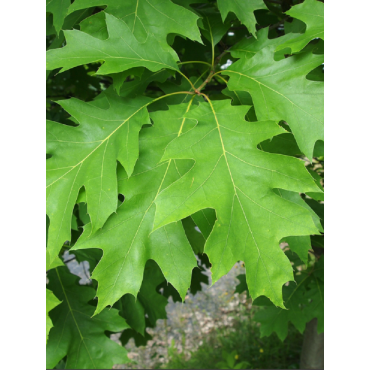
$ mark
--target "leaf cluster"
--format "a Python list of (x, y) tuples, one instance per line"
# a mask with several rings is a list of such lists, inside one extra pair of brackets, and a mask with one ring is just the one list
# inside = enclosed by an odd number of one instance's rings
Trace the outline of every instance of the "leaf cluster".
[[(306, 321), (322, 314), (321, 290), (324, 278), (317, 272), (322, 260), (309, 257), (322, 250), (323, 214), (323, 3), (313, 0), (281, 2), (229, 0), (126, 0), (52, 0), (47, 2), (47, 242), (46, 256), (48, 282), (47, 299), (47, 340), (48, 367), (54, 367), (63, 359), (67, 368), (101, 368), (128, 361), (125, 350), (107, 338), (107, 333), (120, 333), (123, 346), (132, 336), (139, 346), (151, 338), (145, 329), (164, 317), (167, 299), (184, 300), (189, 289), (193, 294), (209, 281), (203, 270), (210, 266), (213, 284), (228, 272), (236, 262), (243, 261), (246, 269), (244, 282), (253, 301), (261, 300), (269, 306), (259, 318), (263, 336), (275, 331), (283, 340), (290, 320), (302, 332)], [(67, 249), (79, 262), (88, 261), (92, 273), (90, 286), (79, 286), (62, 258)], [(298, 271), (281, 243), (285, 243), (307, 269)]]

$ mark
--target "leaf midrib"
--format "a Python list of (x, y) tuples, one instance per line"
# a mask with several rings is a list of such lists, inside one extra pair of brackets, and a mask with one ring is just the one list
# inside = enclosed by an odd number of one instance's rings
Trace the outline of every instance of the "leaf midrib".
[[(81, 339), (81, 341), (84, 345), (87, 352), (94, 367), (95, 368), (96, 368), (95, 364), (88, 349), (84, 340), (84, 338), (80, 329), (77, 322), (76, 318), (75, 318), (73, 310), (71, 306), (66, 292), (57, 267), (56, 268), (56, 272), (64, 295), (66, 299), (67, 304), (71, 315), (75, 324)], [(78, 361), (78, 357), (77, 355), (77, 359)]]
[(75, 165), (71, 167), (71, 169), (63, 174), (63, 175), (54, 181), (45, 188), (47, 188), (51, 186), (58, 181), (64, 177), (75, 168), (79, 165), (84, 163), (84, 161), (88, 158), (104, 143), (114, 134), (127, 122), (142, 109), (152, 103), (153, 102), (149, 102), (147, 103), (141, 107), (130, 116), (126, 119), (104, 139), (100, 142), (100, 144), (95, 147), (88, 155)]
[[(251, 228), (248, 220), (245, 214), (244, 209), (243, 207), (236, 189), (237, 189), (241, 190), (235, 185), (229, 164), (227, 158), (220, 127), (217, 116), (212, 103), (210, 99), (207, 96), (207, 99), (209, 103), (215, 119), (217, 126), (222, 147), (223, 153), (220, 158), (224, 156), (225, 160), (229, 173), (234, 189), (234, 196), (235, 198), (235, 194), (238, 199), (239, 204), (243, 213), (245, 220), (247, 224), (257, 250), (259, 255), (258, 260), (260, 260), (261, 258), (264, 268), (264, 269), (269, 281), (271, 290), (274, 294), (277, 301), (278, 301), (278, 297), (275, 292), (272, 285), (269, 274), (266, 267), (265, 263), (262, 257), (261, 256), (261, 252), (256, 241)], [(258, 270), (256, 268), (256, 275)]]
[[(130, 251), (142, 224), (146, 215), (149, 211), (150, 209), (153, 205), (159, 194), (171, 163), (172, 159), (169, 159), (167, 167), (163, 176), (157, 192), (155, 196), (150, 204), (144, 213), (139, 225), (130, 245), (129, 249), (123, 258), (124, 258), (124, 260), (120, 269), (117, 275), (117, 277), (115, 281), (111, 287), (110, 292), (112, 291), (116, 284), (124, 265), (126, 261), (127, 256), (129, 255)], [(184, 117), (181, 124), (180, 128), (178, 132), (178, 137), (181, 135), (184, 123), (185, 123), (186, 118)], [(195, 95), (193, 97), (188, 104), (186, 112), (188, 112), (192, 103), (194, 99)]]

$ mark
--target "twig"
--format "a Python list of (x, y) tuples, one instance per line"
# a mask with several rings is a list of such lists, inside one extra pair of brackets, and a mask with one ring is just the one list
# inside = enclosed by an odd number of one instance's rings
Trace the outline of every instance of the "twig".
[(66, 261), (63, 262), (66, 264), (76, 259), (75, 255), (74, 257)]

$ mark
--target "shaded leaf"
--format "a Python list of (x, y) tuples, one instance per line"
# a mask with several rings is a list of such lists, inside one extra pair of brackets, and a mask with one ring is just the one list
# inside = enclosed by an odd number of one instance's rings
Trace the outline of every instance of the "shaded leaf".
[(192, 218), (193, 217), (188, 217), (184, 219), (183, 218), (182, 223), (188, 240), (193, 249), (194, 253), (197, 254), (203, 253), (204, 249), (204, 245), (206, 240), (197, 226), (194, 222)]
[(167, 319), (166, 306), (168, 302), (166, 298), (157, 292), (157, 286), (162, 283), (165, 279), (160, 269), (154, 261), (150, 260), (146, 263), (143, 280), (140, 290), (136, 299), (133, 295), (129, 294), (124, 295), (118, 302), (121, 306), (120, 310), (123, 316), (132, 329), (133, 329), (144, 337), (145, 333), (146, 324), (145, 316), (147, 315), (150, 324), (154, 327), (158, 319)]
[[(257, 32), (257, 40), (252, 37), (248, 38), (244, 38), (240, 41), (231, 47), (230, 52), (233, 57), (238, 58), (245, 58), (245, 60), (251, 59), (256, 53), (260, 51), (266, 47), (270, 47), (274, 46), (274, 48), (281, 44), (297, 37), (297, 34), (290, 33), (280, 37), (271, 39), (268, 38), (269, 30), (268, 28), (263, 28)], [(278, 61), (285, 58), (283, 53), (274, 53), (274, 60)]]
[(198, 17), (192, 12), (167, 0), (125, 0), (124, 2), (117, 0), (76, 0), (69, 9), (69, 13), (73, 12), (77, 10), (94, 6), (106, 6), (105, 11), (124, 21), (138, 41), (143, 42), (147, 41), (151, 33), (162, 42), (166, 42), (166, 36), (171, 33), (176, 33), (197, 41), (201, 42), (199, 30), (196, 24)]
[[(170, 75), (169, 71), (165, 70), (154, 72), (149, 71), (145, 69), (140, 77), (135, 78), (133, 81), (124, 82), (122, 78), (117, 79), (119, 74), (112, 75), (114, 87), (121, 97), (133, 97), (143, 93), (149, 84), (154, 81), (157, 81), (163, 84)], [(182, 91), (187, 91), (187, 89), (183, 89)], [(184, 99), (183, 95), (181, 98)], [(185, 99), (187, 96), (185, 94)], [(125, 72), (121, 73), (124, 74)]]
[[(312, 249), (311, 243), (310, 236), (306, 235), (307, 236), (290, 236), (286, 238), (282, 239), (282, 242), (287, 242), (291, 250), (297, 254), (303, 263), (308, 264), (308, 251)], [(299, 194), (280, 189), (276, 189), (276, 193), (281, 196), (281, 197), (306, 209), (310, 212), (313, 221), (315, 225), (320, 232), (324, 232), (320, 220), (320, 218), (314, 210), (303, 200)]]
[(307, 270), (295, 275), (296, 283), (291, 283), (283, 288), (284, 301), (286, 305), (287, 310), (272, 306), (257, 312), (255, 316), (255, 320), (260, 323), (261, 337), (271, 335), (274, 331), (283, 342), (288, 333), (288, 326), (290, 321), (302, 334), (304, 331), (307, 323), (314, 318), (318, 318), (318, 332), (321, 333), (324, 329), (323, 272), (323, 262), (322, 257), (315, 264), (314, 268), (309, 271)]
[(119, 332), (128, 327), (124, 319), (120, 317), (117, 309), (105, 310), (98, 316), (91, 318), (95, 308), (87, 303), (94, 298), (95, 292), (93, 288), (76, 284), (78, 278), (70, 273), (66, 267), (58, 267), (48, 274), (49, 282), (48, 286), (62, 303), (57, 306), (50, 314), (54, 326), (50, 332), (46, 349), (47, 355), (47, 368), (52, 369), (63, 358), (67, 356), (65, 369), (94, 369), (111, 368), (114, 364), (128, 362), (127, 351), (105, 335), (105, 331)]
[(53, 24), (57, 33), (58, 35), (60, 31), (64, 22), (64, 20), (68, 12), (68, 9), (71, 3), (71, 0), (46, 0), (46, 12), (49, 12), (53, 14)]
[(227, 96), (228, 96), (232, 99), (233, 103), (233, 105), (245, 105), (252, 106), (253, 104), (252, 99), (249, 93), (244, 91), (230, 91), (227, 86), (226, 88), (222, 90), (222, 93)]
[(49, 316), (49, 312), (54, 308), (62, 302), (53, 294), (53, 292), (48, 289), (46, 289), (46, 340), (47, 342), (50, 330), (53, 326), (53, 324)]
[(297, 278), (297, 283), (291, 283), (283, 289), (284, 295), (284, 302), (286, 306), (286, 310), (273, 306), (271, 306), (259, 311), (255, 315), (255, 320), (261, 324), (260, 329), (261, 337), (272, 335), (272, 332), (276, 332), (282, 342), (286, 337), (288, 333), (288, 325), (291, 321), (300, 333), (304, 332), (306, 324), (308, 321), (303, 312), (301, 305), (304, 300), (305, 289), (303, 284), (308, 276), (301, 276)]
[(304, 22), (307, 26), (305, 33), (278, 46), (276, 50), (281, 50), (286, 48), (290, 48), (292, 54), (297, 52), (301, 50), (312, 40), (316, 38), (320, 38), (324, 41), (324, 5), (321, 1), (313, 0), (306, 0), (302, 3), (294, 6), (285, 13)]
[(247, 28), (250, 33), (256, 38), (256, 19), (254, 15), (254, 11), (261, 9), (267, 9), (266, 5), (264, 4), (263, 0), (247, 0), (249, 1), (241, 0), (217, 0), (218, 6), (224, 22), (229, 12), (233, 12)]
[[(83, 20), (80, 24), (80, 30), (92, 36), (101, 40), (106, 40), (109, 36), (107, 27), (106, 22), (106, 17), (104, 12), (101, 12), (94, 14), (87, 18)], [(78, 12), (75, 12), (70, 15), (77, 13)]]
[(206, 39), (214, 45), (218, 44), (219, 42), (231, 26), (231, 20), (224, 23), (221, 18), (221, 14), (212, 9), (207, 9), (205, 10), (200, 10), (200, 14), (201, 14), (203, 18), (200, 22), (200, 28), (202, 29), (202, 33)]

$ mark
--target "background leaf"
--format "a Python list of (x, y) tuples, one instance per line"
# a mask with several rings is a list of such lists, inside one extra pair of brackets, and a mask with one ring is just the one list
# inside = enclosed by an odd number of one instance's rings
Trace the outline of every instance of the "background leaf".
[(48, 274), (49, 282), (48, 286), (59, 299), (64, 301), (49, 314), (55, 326), (51, 329), (46, 349), (47, 353), (47, 368), (52, 368), (63, 358), (67, 355), (66, 369), (98, 369), (111, 367), (115, 364), (128, 361), (126, 350), (111, 340), (105, 335), (105, 331), (118, 332), (128, 327), (124, 319), (118, 315), (118, 311), (114, 309), (104, 311), (98, 317), (90, 318), (95, 309), (88, 302), (93, 299), (95, 290), (90, 287), (82, 287), (77, 284), (78, 278), (68, 272), (67, 267), (57, 267)]

